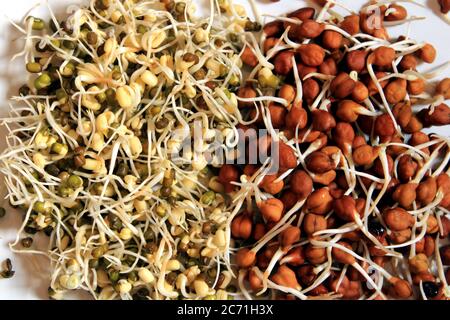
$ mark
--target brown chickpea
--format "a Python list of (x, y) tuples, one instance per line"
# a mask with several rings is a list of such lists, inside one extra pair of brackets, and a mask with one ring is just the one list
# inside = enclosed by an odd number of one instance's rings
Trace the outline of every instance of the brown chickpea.
[(362, 236), (363, 236), (361, 232), (357, 230), (355, 230), (353, 231), (347, 232), (343, 234), (342, 235), (342, 239), (347, 240), (353, 242), (357, 242), (361, 240)]
[(340, 48), (342, 44), (343, 36), (339, 33), (335, 31), (329, 30), (325, 30), (327, 31), (323, 32), (322, 39), (322, 43), (324, 47), (331, 50)]
[(323, 139), (323, 133), (322, 133), (319, 131), (311, 130), (308, 128), (304, 128), (298, 132), (298, 138), (299, 142), (304, 143), (310, 143), (315, 141), (320, 138)]
[(374, 37), (385, 40), (388, 40), (390, 37), (388, 33), (386, 28), (384, 27), (380, 27), (382, 28), (376, 29), (374, 30), (373, 35)]
[(418, 164), (417, 163), (412, 157), (408, 155), (404, 155), (399, 159), (397, 169), (399, 179), (402, 181), (408, 182), (415, 174), (418, 168)]
[(395, 50), (391, 48), (383, 46), (381, 46), (374, 50), (372, 54), (371, 55), (372, 64), (373, 64), (379, 67), (390, 67), (392, 64), (395, 58)]
[(338, 106), (336, 112), (337, 117), (342, 120), (348, 122), (354, 122), (358, 119), (359, 115), (358, 109), (363, 108), (365, 108), (363, 106), (351, 100), (341, 100), (338, 104)]
[(249, 46), (245, 46), (242, 54), (241, 57), (242, 62), (247, 65), (253, 68), (257, 66), (258, 62), (258, 60), (252, 49)]
[(285, 125), (285, 121), (287, 113), (287, 111), (285, 107), (281, 105), (274, 103), (270, 103), (268, 107), (273, 127), (276, 129), (280, 129), (284, 127)]
[(325, 153), (322, 151), (315, 151), (306, 157), (305, 162), (307, 169), (315, 173), (324, 173), (330, 170), (334, 170), (336, 166), (333, 159)]
[(358, 103), (363, 103), (369, 96), (369, 91), (367, 87), (360, 81), (357, 81), (354, 89), (351, 96), (354, 101)]
[(314, 110), (312, 113), (312, 124), (313, 130), (315, 130), (323, 132), (328, 132), (336, 126), (336, 122), (332, 114), (331, 113), (324, 110)]
[(261, 223), (257, 223), (254, 228), (253, 233), (253, 238), (256, 242), (257, 241), (263, 237), (266, 232), (265, 224)]
[(353, 91), (356, 85), (356, 82), (352, 79), (350, 77), (347, 73), (341, 73), (333, 79), (330, 85), (330, 90), (333, 96), (338, 99), (343, 99), (350, 95)]
[(427, 63), (432, 63), (435, 61), (436, 57), (436, 49), (430, 44), (425, 44), (425, 46), (421, 48), (418, 52), (418, 55), (420, 59)]
[(295, 193), (290, 190), (286, 190), (280, 198), (281, 202), (283, 202), (285, 210), (287, 211), (291, 209), (297, 202), (299, 200), (299, 196)]
[(283, 263), (287, 263), (292, 266), (300, 266), (304, 264), (305, 262), (304, 251), (304, 247), (301, 246), (297, 246), (292, 249), (283, 257), (282, 262)]
[(384, 114), (379, 116), (378, 116), (375, 121), (374, 133), (379, 136), (393, 136), (396, 132), (394, 124), (389, 114)]
[(315, 273), (314, 272), (314, 267), (311, 265), (303, 265), (297, 270), (297, 274), (300, 280), (303, 285), (308, 286), (312, 284), (315, 280), (317, 278), (317, 274)]
[(327, 260), (326, 252), (326, 248), (317, 247), (310, 245), (308, 245), (305, 250), (305, 256), (307, 260), (311, 263), (315, 265), (323, 263)]
[(400, 244), (410, 240), (412, 232), (411, 229), (403, 229), (405, 230), (398, 231), (394, 231), (389, 235), (389, 239), (395, 244)]
[(300, 78), (303, 79), (311, 73), (314, 73), (318, 71), (317, 67), (312, 67), (302, 63), (297, 63), (297, 68)]
[[(237, 94), (238, 97), (243, 98), (249, 99), (254, 98), (257, 96), (257, 93), (255, 89), (250, 85), (246, 85), (241, 87), (240, 87)], [(248, 102), (238, 101), (238, 104), (239, 108), (243, 108), (255, 106), (253, 102)]]
[(330, 284), (330, 290), (337, 293), (342, 294), (340, 295), (345, 296), (350, 282), (347, 276), (345, 274), (344, 277), (343, 277), (339, 287), (338, 288), (339, 279), (337, 278), (332, 280)]
[(274, 37), (280, 37), (284, 29), (283, 22), (279, 20), (275, 20), (268, 23), (263, 27), (263, 31), (264, 33), (267, 38)]
[[(445, 217), (441, 217), (441, 220), (443, 228), (442, 233), (440, 235), (441, 238), (447, 238), (450, 233), (450, 219)], [(443, 201), (445, 199), (444, 197)]]
[(366, 63), (367, 51), (363, 50), (354, 50), (349, 52), (346, 56), (346, 63), (349, 69), (353, 71), (355, 71), (359, 73), (363, 71), (366, 67)]
[(319, 184), (325, 186), (329, 185), (331, 183), (335, 180), (336, 176), (336, 171), (334, 170), (329, 170), (329, 171), (319, 174), (315, 174), (313, 179), (314, 183)]
[(310, 176), (305, 171), (301, 170), (295, 170), (290, 177), (290, 185), (291, 191), (298, 195), (298, 199), (304, 199), (310, 195), (312, 191), (313, 187), (313, 182)]
[(250, 215), (246, 214), (240, 214), (234, 218), (231, 224), (231, 231), (232, 235), (236, 238), (247, 239), (251, 236), (252, 230), (252, 220)]
[(405, 280), (395, 277), (394, 277), (390, 279), (392, 286), (390, 291), (393, 296), (401, 299), (405, 299), (411, 297), (413, 293), (412, 289), (409, 283)]
[(240, 248), (236, 254), (236, 261), (237, 265), (241, 268), (246, 268), (250, 267), (254, 264), (256, 260), (256, 256), (255, 252), (247, 248)]
[(436, 126), (444, 126), (450, 124), (450, 108), (446, 104), (442, 103), (430, 110), (430, 108), (424, 109), (419, 112), (418, 115), (420, 119), (425, 127)]
[[(339, 263), (352, 265), (352, 264), (356, 263), (356, 261), (355, 257), (339, 248), (335, 247), (333, 247), (332, 252), (333, 258)], [(342, 241), (339, 241), (338, 244), (342, 246), (351, 251), (353, 251), (352, 246), (346, 242)]]
[(296, 167), (297, 165), (297, 157), (293, 149), (282, 141), (279, 141), (278, 145), (279, 151), (279, 164), (281, 169), (291, 169)]
[(325, 218), (323, 216), (314, 214), (313, 213), (309, 213), (305, 215), (302, 225), (305, 232), (308, 236), (312, 236), (315, 232), (319, 231), (324, 230), (327, 228), (327, 222)]
[[(422, 144), (426, 143), (430, 141), (430, 138), (424, 133), (419, 131), (412, 134), (408, 142), (411, 146), (418, 146)], [(430, 153), (429, 148), (420, 148), (420, 150), (429, 155)]]
[(411, 120), (412, 116), (412, 110), (411, 106), (409, 102), (402, 102), (396, 104), (393, 109), (393, 114), (397, 122), (400, 126), (401, 128), (405, 128)]
[(293, 62), (292, 57), (294, 57), (294, 52), (292, 51), (283, 51), (279, 53), (275, 56), (274, 63), (274, 70), (276, 74), (282, 75), (286, 75), (290, 73), (292, 71), (293, 67)]
[(279, 199), (271, 198), (264, 201), (261, 201), (258, 205), (260, 211), (262, 215), (267, 221), (276, 222), (277, 222), (281, 219), (284, 207), (283, 203)]
[(299, 241), (301, 232), (299, 227), (294, 226), (290, 226), (284, 230), (280, 233), (279, 240), (280, 238), (280, 244), (285, 248), (290, 246)]
[(307, 102), (310, 106), (319, 94), (320, 92), (320, 87), (317, 81), (311, 78), (306, 79), (302, 84), (303, 90), (303, 95), (306, 102)]
[(325, 52), (323, 48), (315, 44), (303, 44), (298, 50), (302, 61), (306, 66), (316, 67), (322, 64), (324, 60), (325, 54)]
[(277, 284), (281, 286), (283, 286), (291, 288), (298, 290), (300, 289), (300, 285), (297, 281), (296, 276), (294, 271), (288, 267), (284, 265), (281, 265), (275, 274), (271, 276), (271, 280)]
[[(271, 38), (268, 38), (264, 41), (263, 48), (264, 53), (267, 54), (270, 50), (276, 46), (279, 41), (279, 39), (273, 37), (269, 37)], [(281, 40), (280, 44), (284, 44), (283, 40), (282, 42)]]
[(367, 145), (363, 145), (354, 149), (352, 155), (355, 165), (359, 166), (362, 165), (369, 165), (373, 163), (378, 156), (379, 152), (379, 148), (378, 147), (374, 147)]
[(324, 60), (324, 61), (319, 67), (319, 72), (326, 75), (330, 75), (334, 76), (337, 74), (338, 70), (337, 65), (334, 59), (330, 58), (328, 58)]
[(269, 244), (265, 249), (262, 254), (268, 259), (271, 260), (278, 249), (278, 247), (275, 243), (275, 245), (271, 245), (269, 242)]
[(256, 292), (260, 291), (263, 287), (263, 283), (261, 279), (259, 278), (254, 270), (255, 269), (251, 269), (248, 276), (249, 283), (252, 290)]
[(407, 209), (411, 207), (416, 198), (416, 190), (418, 186), (416, 183), (409, 183), (405, 184), (402, 184), (398, 186), (397, 187), (392, 195), (392, 199), (400, 204), (400, 206)]
[[(383, 257), (386, 255), (386, 251), (385, 250), (374, 245), (370, 245), (369, 248), (369, 252), (371, 256), (376, 257)], [(384, 235), (382, 236), (375, 236), (380, 243), (384, 246), (388, 245), (388, 242)]]
[(408, 81), (407, 84), (407, 90), (409, 94), (414, 95), (418, 95), (422, 94), (425, 90), (426, 86), (426, 84), (424, 80), (420, 78), (419, 78), (416, 80)]
[[(313, 2), (319, 6), (324, 7), (327, 3), (328, 5), (328, 1), (326, 0), (313, 0)], [(333, 4), (331, 4), (330, 7), (331, 8), (335, 5)]]
[(438, 0), (438, 2), (440, 6), (441, 13), (446, 14), (450, 11), (450, 1), (448, 0)]
[(306, 207), (310, 212), (321, 215), (324, 215), (329, 212), (332, 208), (333, 203), (333, 199), (330, 194), (327, 188), (323, 188), (316, 190), (309, 195), (306, 202)]
[(427, 220), (427, 228), (426, 233), (429, 234), (433, 234), (438, 232), (439, 231), (439, 227), (436, 217), (432, 215), (430, 215)]
[(338, 147), (342, 150), (344, 154), (348, 154), (351, 150), (353, 141), (354, 141), (355, 137), (355, 133), (353, 128), (349, 123), (345, 122), (339, 122), (334, 129), (332, 135), (333, 139)]
[(383, 28), (383, 19), (384, 13), (382, 12), (386, 10), (386, 6), (382, 6), (378, 8), (381, 9), (381, 12), (370, 12), (364, 11), (360, 12), (360, 27), (362, 32), (375, 36), (375, 32), (381, 28)]
[(355, 219), (355, 213), (357, 213), (356, 208), (356, 204), (355, 199), (354, 199), (350, 196), (343, 196), (342, 198), (334, 200), (333, 204), (333, 208), (337, 216), (341, 219), (345, 221), (354, 221)]
[(296, 96), (296, 91), (294, 87), (292, 85), (288, 84), (283, 84), (279, 90), (278, 95), (281, 98), (285, 99), (288, 103), (290, 105), (294, 100)]
[(415, 222), (415, 218), (411, 215), (405, 210), (401, 208), (394, 208), (386, 210), (383, 214), (384, 220), (386, 224), (391, 230), (396, 231), (400, 231), (404, 230), (413, 226)]
[(345, 31), (351, 35), (353, 35), (360, 32), (360, 16), (358, 15), (351, 15), (344, 17), (344, 20), (340, 22), (340, 27)]
[(450, 78), (446, 78), (442, 80), (441, 80), (436, 87), (435, 91), (435, 95), (441, 95), (446, 99), (450, 99)]
[(418, 64), (417, 58), (412, 54), (406, 54), (402, 59), (399, 65), (399, 66), (402, 71), (411, 70), (415, 70)]
[[(384, 177), (384, 171), (382, 163), (380, 159), (378, 158), (374, 161), (374, 165), (372, 168), (375, 174), (380, 177)], [(387, 166), (388, 166), (387, 170), (390, 175), (392, 175), (394, 168), (394, 161), (392, 157), (388, 154), (386, 155), (387, 161)]]
[(403, 128), (404, 132), (409, 133), (413, 133), (419, 131), (423, 129), (423, 125), (419, 119), (416, 115), (413, 115), (407, 126)]
[(450, 245), (446, 245), (440, 249), (440, 253), (442, 261), (443, 264), (448, 266), (449, 264), (450, 266)]
[(315, 9), (310, 7), (305, 7), (300, 9), (299, 9), (288, 14), (287, 17), (290, 18), (296, 18), (303, 21), (304, 20), (311, 19), (314, 17), (315, 13)]
[(364, 136), (356, 136), (353, 140), (352, 148), (355, 149), (359, 147), (367, 145), (366, 138), (365, 140)]
[(238, 180), (239, 174), (237, 169), (232, 165), (223, 165), (220, 170), (218, 178), (219, 182), (223, 184), (226, 192), (231, 192), (234, 188), (235, 186), (230, 182), (235, 182)]
[(298, 128), (298, 129), (302, 129), (306, 127), (307, 121), (307, 111), (300, 106), (300, 107), (293, 106), (288, 113), (286, 117), (286, 127), (294, 131)]
[(449, 205), (449, 201), (448, 197), (450, 194), (450, 179), (449, 175), (445, 173), (441, 173), (437, 178), (436, 181), (438, 189), (439, 190), (444, 194), (444, 198), (439, 204), (445, 208)]
[(310, 291), (311, 296), (320, 296), (324, 295), (328, 293), (328, 290), (325, 285), (321, 284), (319, 285)]
[(393, 4), (389, 6), (389, 10), (390, 9), (396, 10), (392, 12), (392, 11), (386, 16), (383, 18), (387, 21), (395, 21), (404, 20), (407, 16), (408, 14), (406, 9), (402, 6), (395, 4)]
[(324, 30), (325, 26), (323, 24), (311, 19), (305, 19), (301, 25), (296, 25), (296, 27), (291, 29), (292, 33), (290, 31), (290, 34), (294, 40), (300, 40), (303, 38), (307, 38), (312, 39), (316, 38), (320, 36)]
[(387, 101), (391, 104), (396, 104), (404, 100), (406, 96), (407, 92), (407, 81), (403, 79), (397, 79), (393, 81), (392, 81), (385, 87), (384, 91), (386, 98)]
[(243, 172), (247, 177), (251, 177), (258, 169), (258, 167), (254, 165), (248, 164), (244, 166)]
[(424, 253), (425, 247), (425, 237), (423, 237), (423, 238), (419, 240), (419, 241), (415, 243), (415, 247), (416, 253)]
[(266, 192), (271, 194), (273, 195), (277, 194), (283, 190), (284, 184), (283, 180), (280, 180), (276, 182), (274, 181), (278, 178), (278, 174), (273, 174), (271, 175), (266, 175), (261, 182), (259, 186)]
[[(379, 93), (378, 87), (377, 86), (374, 81), (370, 78), (368, 78), (368, 80), (366, 84), (369, 91), (369, 96), (372, 96)], [(380, 79), (387, 75), (386, 74), (385, 72), (375, 72), (376, 78), (379, 79)], [(388, 80), (384, 80), (382, 81), (378, 81), (382, 89), (384, 89), (388, 83)]]
[(434, 255), (435, 251), (435, 240), (431, 237), (433, 236), (426, 235), (424, 239), (425, 239), (424, 244), (424, 249), (423, 253), (428, 257), (430, 257)]
[(424, 181), (419, 184), (417, 190), (417, 197), (416, 199), (424, 206), (425, 206), (434, 200), (437, 190), (437, 186), (436, 179), (433, 177), (427, 177)]

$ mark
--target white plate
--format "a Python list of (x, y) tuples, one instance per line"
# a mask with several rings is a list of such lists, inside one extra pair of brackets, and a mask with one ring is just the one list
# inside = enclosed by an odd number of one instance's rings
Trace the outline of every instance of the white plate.
[[(16, 273), (12, 279), (0, 279), (0, 299), (46, 299), (49, 280), (46, 259), (42, 258), (33, 259), (29, 256), (14, 254), (9, 250), (8, 243), (15, 239), (15, 232), (21, 224), (21, 213), (8, 208), (6, 217), (0, 220), (0, 262), (9, 257), (13, 262), (14, 269)], [(0, 11), (3, 15), (0, 24), (0, 115), (3, 116), (7, 113), (8, 97), (17, 92), (17, 88), (23, 83), (25, 71), (20, 59), (14, 63), (10, 62), (12, 55), (20, 51), (21, 41), (15, 41), (18, 34), (7, 21), (6, 16), (18, 22), (24, 15), (38, 1), (32, 0), (0, 1)], [(437, 65), (449, 60), (450, 44), (450, 26), (437, 16), (438, 9), (437, 0), (415, 0), (427, 7), (423, 8), (409, 4), (404, 4), (414, 16), (426, 16), (427, 20), (414, 22), (411, 28), (411, 37), (419, 41), (426, 41), (431, 43), (436, 47), (438, 52)], [(273, 3), (268, 0), (256, 0), (260, 13), (275, 15), (289, 12), (304, 6), (310, 1), (294, 0), (283, 0)], [(64, 13), (66, 4), (81, 3), (81, 0), (49, 0), (50, 4), (58, 16)], [(34, 15), (48, 19), (48, 14), (44, 6), (33, 11)], [(357, 9), (367, 1), (353, 0), (351, 1), (341, 1), (342, 3), (351, 2), (351, 9)], [(396, 33), (404, 35), (407, 31), (407, 26), (395, 27)], [(251, 13), (250, 6), (246, 0), (237, 0), (233, 2), (245, 5)], [(208, 7), (209, 0), (199, 0), (200, 8)], [(3, 129), (1, 130), (0, 151), (4, 149)], [(2, 182), (0, 188), (1, 199), (6, 192)], [(439, 132), (448, 136), (450, 132), (446, 129)], [(448, 77), (450, 73), (447, 69), (442, 75)], [(5, 208), (9, 207), (5, 204)]]

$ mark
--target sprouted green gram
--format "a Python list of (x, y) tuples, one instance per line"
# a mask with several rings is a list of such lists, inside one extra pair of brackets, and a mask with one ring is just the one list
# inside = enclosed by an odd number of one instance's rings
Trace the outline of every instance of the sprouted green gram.
[[(228, 144), (235, 140), (236, 126), (241, 120), (234, 92), (242, 80), (240, 54), (245, 39), (244, 31), (258, 29), (258, 24), (248, 20), (241, 6), (219, 8), (215, 1), (211, 0), (211, 15), (205, 19), (194, 18), (194, 5), (188, 1), (135, 1), (99, 0), (90, 2), (88, 6), (72, 7), (72, 15), (60, 22), (53, 15), (48, 25), (40, 19), (27, 16), (21, 25), (14, 24), (25, 38), (25, 48), (16, 57), (23, 56), (30, 75), (28, 82), (13, 99), (17, 105), (11, 108), (11, 116), (2, 121), (8, 129), (7, 148), (0, 157), (10, 203), (26, 210), (25, 217), (16, 240), (10, 247), (15, 251), (49, 256), (53, 272), (49, 292), (51, 297), (60, 299), (67, 290), (80, 289), (90, 292), (97, 299), (175, 299), (228, 298), (232, 274), (223, 264), (229, 265), (229, 235), (227, 221), (230, 214), (221, 193), (222, 185), (218, 183), (202, 154), (190, 154), (181, 160), (171, 159), (170, 152), (180, 147), (181, 141), (172, 139), (170, 133), (177, 128), (190, 134), (194, 120), (201, 119), (205, 136), (214, 128), (222, 131)], [(50, 238), (48, 250), (42, 252), (33, 248), (30, 238), (20, 241), (24, 233), (31, 234), (43, 230)]]

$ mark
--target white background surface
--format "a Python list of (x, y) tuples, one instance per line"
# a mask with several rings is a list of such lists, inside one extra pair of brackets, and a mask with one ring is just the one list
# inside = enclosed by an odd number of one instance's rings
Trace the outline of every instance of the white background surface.
[[(16, 275), (11, 279), (0, 279), (0, 299), (46, 299), (49, 280), (46, 270), (46, 258), (32, 259), (28, 256), (14, 254), (9, 250), (8, 243), (15, 239), (15, 233), (21, 222), (21, 214), (7, 206), (6, 201), (2, 200), (5, 194), (5, 188), (1, 180), (0, 185), (0, 201), (7, 210), (7, 214), (0, 222), (0, 262), (11, 257)], [(12, 55), (21, 50), (22, 41), (17, 40), (18, 34), (8, 22), (6, 16), (17, 22), (21, 19), (32, 6), (39, 2), (35, 0), (1, 0), (0, 5), (0, 12), (2, 16), (0, 20), (0, 116), (5, 116), (8, 108), (8, 97), (17, 92), (17, 88), (24, 82), (24, 68), (20, 58), (14, 63), (10, 62)], [(422, 8), (409, 4), (403, 4), (408, 8), (411, 15), (426, 16), (427, 20), (413, 22), (411, 36), (418, 41), (426, 41), (431, 43), (437, 48), (438, 56), (435, 66), (450, 59), (450, 26), (437, 16), (438, 9), (437, 0), (415, 0), (428, 8)], [(285, 13), (304, 6), (309, 1), (297, 0), (283, 0), (273, 3), (268, 0), (256, 0), (261, 14), (265, 13), (273, 15)], [(80, 3), (82, 0), (48, 0), (58, 17), (64, 14), (66, 4)], [(357, 9), (366, 1), (358, 0), (341, 0), (353, 9)], [(32, 11), (33, 15), (41, 17), (48, 21), (48, 16), (45, 6)], [(0, 129), (0, 150), (4, 149), (4, 130)], [(396, 32), (391, 34), (406, 33), (406, 25), (395, 28)], [(236, 0), (233, 2), (245, 5), (251, 13), (250, 7), (245, 0)], [(207, 7), (208, 0), (197, 1), (203, 8)], [(450, 132), (447, 128), (446, 132), (441, 130), (440, 133), (448, 136)], [(450, 74), (447, 69), (442, 76), (447, 78)], [(430, 67), (425, 65), (425, 69)]]

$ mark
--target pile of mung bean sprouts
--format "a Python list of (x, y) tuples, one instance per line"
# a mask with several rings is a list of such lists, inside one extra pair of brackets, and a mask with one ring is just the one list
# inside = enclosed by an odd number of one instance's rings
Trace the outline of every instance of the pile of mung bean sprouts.
[[(29, 73), (28, 81), (14, 98), (10, 117), (1, 120), (9, 132), (6, 138), (8, 146), (0, 157), (1, 171), (4, 175), (10, 204), (26, 212), (16, 240), (10, 246), (14, 252), (48, 255), (52, 271), (49, 295), (55, 299), (63, 298), (66, 291), (80, 289), (87, 291), (96, 299), (228, 299), (237, 293), (231, 283), (232, 274), (225, 265), (228, 261), (227, 219), (230, 214), (221, 191), (223, 187), (216, 179), (202, 152), (183, 153), (181, 158), (172, 158), (173, 151), (180, 149), (183, 138), (189, 138), (195, 120), (201, 120), (204, 145), (199, 147), (207, 147), (213, 129), (222, 133), (228, 143), (233, 144), (237, 126), (241, 120), (235, 92), (242, 80), (240, 53), (246, 38), (238, 35), (258, 29), (258, 24), (248, 19), (242, 6), (218, 4), (211, 0), (211, 14), (204, 20), (195, 16), (195, 5), (190, 1), (91, 0), (88, 5), (71, 6), (68, 18), (58, 20), (49, 7), (51, 18), (48, 23), (28, 14), (21, 25), (13, 23), (25, 39), (24, 49), (15, 58), (23, 56)], [(50, 238), (48, 250), (34, 248), (32, 235), (42, 231)], [(177, 129), (187, 135), (177, 139), (170, 134)]]

